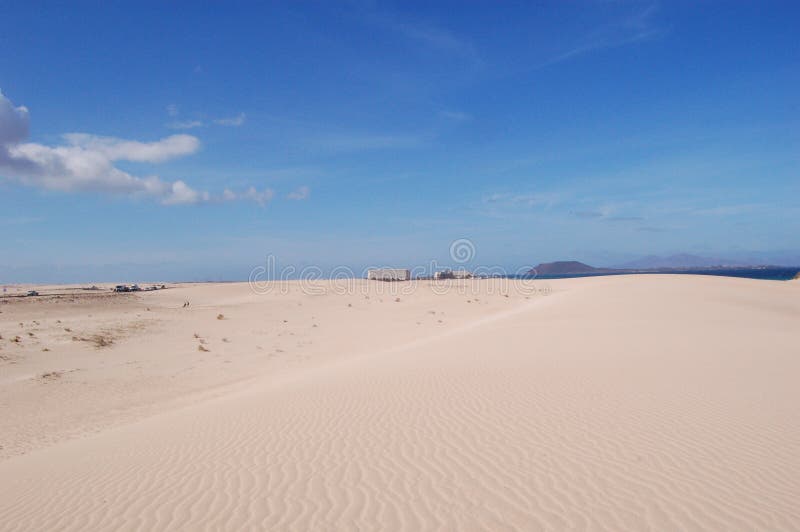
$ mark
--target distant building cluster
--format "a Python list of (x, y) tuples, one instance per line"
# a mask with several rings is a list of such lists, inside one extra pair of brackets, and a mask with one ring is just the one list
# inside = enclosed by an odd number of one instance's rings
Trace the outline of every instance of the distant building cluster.
[[(376, 268), (367, 270), (367, 280), (390, 281), (406, 281), (411, 280), (411, 273), (409, 269), (383, 268)], [(418, 279), (449, 280), (455, 280), (470, 279), (474, 277), (472, 272), (462, 269), (456, 270), (447, 269), (435, 272), (432, 276), (426, 276), (418, 277)]]
[(472, 273), (466, 270), (456, 270), (446, 269), (434, 273), (433, 279), (436, 280), (459, 279), (469, 279), (473, 277)]
[(367, 277), (369, 280), (390, 281), (407, 281), (411, 279), (411, 275), (410, 270), (406, 269), (377, 268), (375, 269), (369, 269), (367, 273)]

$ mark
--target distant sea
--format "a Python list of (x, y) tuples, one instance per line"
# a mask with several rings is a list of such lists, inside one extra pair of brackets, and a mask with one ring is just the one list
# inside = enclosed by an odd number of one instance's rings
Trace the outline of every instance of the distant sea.
[(799, 271), (800, 267), (743, 267), (739, 268), (682, 269), (637, 271), (606, 272), (577, 274), (551, 275), (531, 276), (524, 275), (520, 276), (509, 276), (517, 278), (529, 278), (548, 279), (571, 278), (614, 275), (647, 274), (681, 274), (722, 276), (769, 280), (792, 280)]

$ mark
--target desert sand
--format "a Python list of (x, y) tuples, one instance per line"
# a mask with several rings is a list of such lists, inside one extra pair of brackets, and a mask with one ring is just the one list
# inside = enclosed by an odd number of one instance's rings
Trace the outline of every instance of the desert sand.
[(246, 284), (185, 284), (154, 292), (125, 294), (40, 286), (41, 297), (2, 299), (0, 313), (0, 529), (5, 530), (735, 530), (799, 530), (800, 521), (800, 283), (714, 277), (649, 275), (521, 282), (482, 280), (442, 283), (294, 282), (270, 284), (270, 293), (256, 293)]

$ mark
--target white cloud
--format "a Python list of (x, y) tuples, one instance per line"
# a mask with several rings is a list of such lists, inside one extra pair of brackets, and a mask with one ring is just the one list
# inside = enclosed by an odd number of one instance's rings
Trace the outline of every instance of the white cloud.
[(200, 145), (199, 140), (194, 136), (182, 134), (170, 136), (155, 142), (146, 142), (132, 141), (110, 137), (104, 137), (80, 133), (70, 133), (62, 136), (70, 145), (101, 154), (111, 161), (124, 160), (136, 162), (145, 162), (156, 163), (191, 154), (197, 151)]
[(251, 186), (246, 190), (244, 192), (238, 193), (226, 188), (223, 192), (221, 199), (224, 201), (229, 201), (242, 200), (253, 201), (263, 207), (273, 199), (275, 193), (272, 189), (266, 188), (262, 191), (258, 191), (256, 188)]
[(189, 204), (203, 202), (207, 202), (211, 199), (209, 193), (197, 191), (193, 189), (180, 180), (179, 180), (172, 183), (162, 201), (163, 203), (168, 205), (181, 204)]
[(78, 191), (90, 191), (132, 196), (143, 196), (155, 198), (165, 204), (195, 203), (209, 200), (208, 193), (195, 190), (182, 181), (168, 182), (156, 176), (137, 177), (115, 167), (113, 162), (124, 161), (156, 163), (191, 154), (199, 149), (200, 144), (197, 138), (187, 135), (175, 135), (153, 142), (143, 142), (75, 133), (64, 135), (65, 145), (52, 146), (22, 142), (27, 138), (29, 117), (26, 107), (16, 107), (0, 92), (0, 175), (24, 185), (43, 189), (69, 192)]
[(308, 198), (310, 194), (310, 188), (307, 186), (301, 186), (296, 190), (288, 194), (286, 198), (293, 200), (304, 200)]
[(245, 113), (240, 113), (234, 117), (216, 119), (214, 122), (215, 124), (225, 126), (232, 126), (237, 127), (242, 125), (246, 122), (246, 117)]
[(254, 187), (250, 187), (244, 194), (240, 195), (240, 198), (254, 201), (260, 205), (263, 206), (270, 201), (271, 201), (274, 196), (274, 191), (268, 188), (262, 191), (257, 191)]
[(27, 138), (29, 126), (29, 113), (27, 108), (23, 106), (15, 107), (3, 94), (0, 89), (0, 150), (6, 145), (19, 142)]

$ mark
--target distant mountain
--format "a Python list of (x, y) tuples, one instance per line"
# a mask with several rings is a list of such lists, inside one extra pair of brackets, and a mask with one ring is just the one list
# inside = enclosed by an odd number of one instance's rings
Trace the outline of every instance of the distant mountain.
[(608, 270), (599, 269), (577, 261), (555, 261), (557, 262), (542, 263), (535, 267), (531, 272), (541, 276), (554, 275), (568, 275), (577, 274), (598, 273)]
[(723, 266), (742, 266), (747, 265), (742, 262), (728, 259), (712, 258), (688, 254), (677, 254), (669, 256), (658, 256), (652, 255), (616, 266), (617, 269), (632, 270), (667, 268), (703, 268)]

